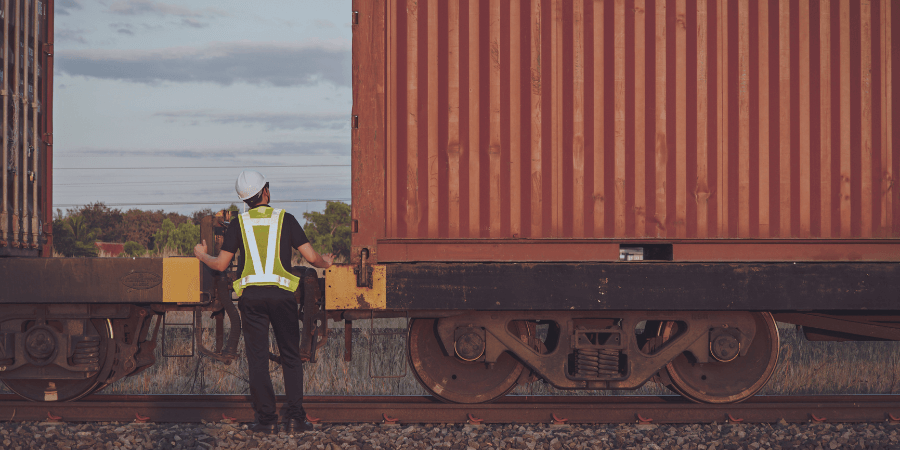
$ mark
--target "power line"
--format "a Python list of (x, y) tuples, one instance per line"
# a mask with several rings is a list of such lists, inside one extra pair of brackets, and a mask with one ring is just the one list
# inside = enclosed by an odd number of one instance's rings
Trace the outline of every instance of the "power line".
[[(97, 202), (109, 207), (116, 206), (166, 206), (189, 205), (205, 205), (236, 204), (240, 201), (226, 200), (223, 201), (199, 202), (166, 202), (144, 203), (111, 203)], [(335, 201), (348, 202), (352, 199), (346, 198), (342, 199), (313, 199), (291, 200), (285, 200), (271, 201), (272, 204), (289, 203), (305, 203), (322, 202)], [(85, 206), (85, 204), (54, 204), (53, 207), (74, 207)]]
[[(196, 185), (209, 185), (217, 183), (217, 185), (229, 185), (234, 183), (227, 181), (222, 181), (220, 178), (215, 180), (205, 181), (143, 181), (121, 182), (97, 183), (93, 182), (87, 183), (54, 183), (54, 187), (88, 186), (131, 185)], [(288, 179), (266, 179), (269, 181), (276, 181), (281, 182), (297, 180), (326, 179), (345, 178), (347, 175), (335, 175), (333, 176), (311, 176), (305, 177), (299, 176)]]
[(54, 167), (54, 170), (161, 170), (184, 169), (234, 169), (257, 168), (301, 168), (324, 167), (350, 167), (350, 164), (322, 164), (320, 165), (279, 165), (263, 166), (253, 165), (231, 166), (171, 166), (149, 167)]

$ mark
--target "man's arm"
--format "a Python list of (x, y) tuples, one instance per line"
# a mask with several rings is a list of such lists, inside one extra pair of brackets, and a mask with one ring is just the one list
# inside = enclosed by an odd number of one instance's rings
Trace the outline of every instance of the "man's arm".
[(194, 253), (197, 258), (213, 270), (224, 271), (229, 265), (234, 255), (234, 253), (222, 250), (221, 249), (217, 258), (207, 254), (207, 245), (204, 239), (201, 244), (197, 244), (194, 249)]
[(333, 254), (319, 255), (311, 245), (311, 244), (307, 242), (299, 247), (297, 249), (308, 262), (315, 267), (320, 268), (327, 268), (331, 266), (333, 262)]

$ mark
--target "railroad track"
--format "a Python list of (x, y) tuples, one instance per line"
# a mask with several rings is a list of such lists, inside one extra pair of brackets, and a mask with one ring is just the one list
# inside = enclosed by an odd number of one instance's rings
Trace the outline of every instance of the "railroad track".
[[(628, 423), (643, 422), (649, 424), (672, 423), (771, 423), (783, 420), (789, 422), (900, 422), (900, 395), (839, 395), (835, 396), (758, 396), (740, 404), (714, 405), (691, 403), (677, 396), (608, 396), (604, 397), (510, 396), (490, 404), (445, 404), (431, 397), (415, 396), (308, 396), (305, 400), (305, 407), (309, 415), (325, 423), (395, 423), (402, 424), (425, 423), (570, 423)], [(12, 395), (0, 395), (0, 421), (123, 422), (195, 422), (231, 419), (241, 423), (254, 420), (248, 396), (221, 395), (94, 395), (77, 402), (63, 403), (41, 403), (24, 401)]]

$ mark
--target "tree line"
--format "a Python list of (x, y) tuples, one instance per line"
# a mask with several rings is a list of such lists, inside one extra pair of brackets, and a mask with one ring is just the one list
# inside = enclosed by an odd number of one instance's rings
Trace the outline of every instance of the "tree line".
[[(202, 218), (214, 214), (213, 210), (208, 208), (185, 215), (179, 213), (133, 209), (125, 211), (109, 207), (101, 202), (97, 202), (64, 211), (57, 209), (53, 223), (54, 249), (57, 254), (68, 257), (94, 257), (99, 255), (95, 242), (107, 242), (124, 243), (126, 256), (160, 255), (166, 252), (192, 256), (194, 246), (200, 242), (200, 223)], [(350, 260), (350, 204), (328, 201), (324, 211), (303, 213), (304, 229), (313, 247), (320, 253), (334, 253), (339, 259)], [(231, 204), (226, 210), (238, 210), (238, 206)]]

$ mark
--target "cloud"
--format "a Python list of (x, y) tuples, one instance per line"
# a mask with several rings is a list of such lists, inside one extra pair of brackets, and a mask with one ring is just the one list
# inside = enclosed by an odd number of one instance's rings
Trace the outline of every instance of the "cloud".
[(182, 6), (164, 3), (151, 0), (120, 0), (112, 3), (109, 8), (109, 11), (116, 14), (135, 16), (142, 15), (173, 16), (191, 18), (219, 16), (227, 14), (219, 10), (209, 8), (201, 10), (193, 10)]
[(349, 47), (340, 42), (284, 43), (233, 42), (212, 44), (202, 47), (184, 47), (153, 50), (79, 50), (57, 55), (56, 62), (58, 70), (69, 75), (118, 80), (149, 84), (164, 82), (189, 83), (200, 83), (207, 82), (226, 85), (242, 82), (257, 85), (272, 85), (280, 87), (297, 86), (311, 86), (324, 82), (343, 87), (350, 87), (351, 55)]
[(84, 44), (88, 43), (85, 34), (86, 36), (87, 30), (58, 27), (54, 32), (54, 38), (56, 42), (74, 42)]
[(349, 126), (348, 115), (341, 113), (311, 114), (276, 113), (258, 113), (228, 114), (216, 113), (205, 111), (173, 111), (158, 113), (154, 116), (164, 117), (168, 122), (187, 122), (191, 125), (200, 125), (200, 122), (230, 125), (234, 124), (250, 126), (255, 125), (263, 125), (266, 130), (328, 129), (335, 130), (345, 129)]
[(123, 34), (130, 36), (134, 36), (134, 26), (129, 23), (114, 23), (109, 25), (112, 29), (116, 30), (116, 33)]
[[(130, 149), (86, 148), (54, 152), (54, 158), (97, 158), (106, 161), (117, 161), (110, 166), (121, 167), (131, 166), (127, 163), (128, 158), (146, 157), (156, 161), (167, 161), (173, 158), (185, 158), (204, 162), (197, 165), (222, 166), (236, 164), (259, 165), (261, 161), (277, 158), (286, 164), (293, 164), (293, 158), (326, 157), (324, 161), (314, 162), (304, 161), (308, 164), (349, 164), (350, 143), (348, 138), (346, 142), (312, 141), (288, 141), (261, 143), (253, 147), (227, 148), (162, 149), (158, 148)], [(214, 162), (206, 162), (212, 158)], [(66, 167), (63, 163), (58, 167)]]
[(209, 26), (208, 24), (199, 21), (195, 19), (189, 18), (185, 18), (181, 20), (181, 24), (188, 27), (201, 29), (199, 28), (205, 28)]
[(82, 9), (81, 0), (57, 0), (54, 6), (54, 13), (58, 15), (71, 15), (71, 10)]

